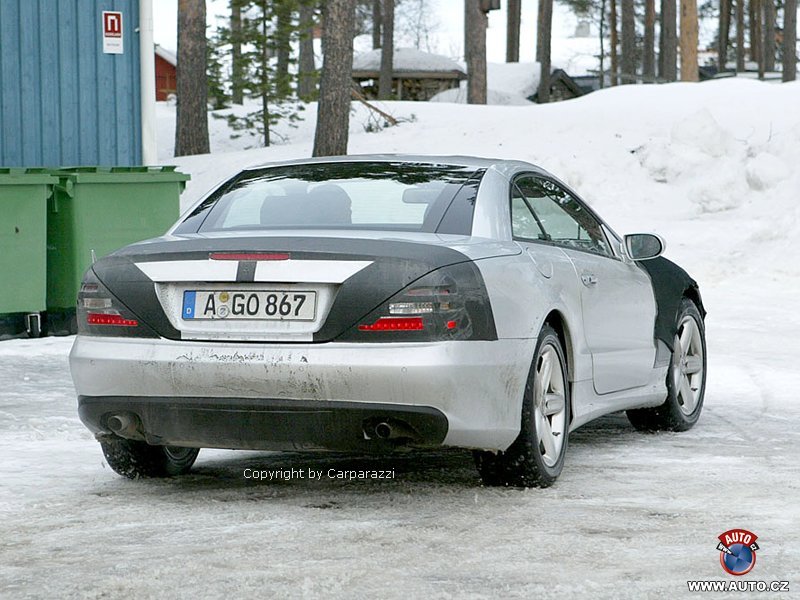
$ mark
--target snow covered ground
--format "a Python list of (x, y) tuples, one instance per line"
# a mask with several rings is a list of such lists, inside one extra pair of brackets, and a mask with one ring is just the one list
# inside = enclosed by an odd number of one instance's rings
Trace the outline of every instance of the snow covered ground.
[[(99, 447), (78, 421), (66, 360), (71, 338), (0, 342), (0, 593), (0, 597), (323, 597), (456, 598), (465, 596), (643, 598), (687, 595), (687, 579), (732, 579), (720, 569), (716, 535), (738, 526), (759, 534), (758, 565), (745, 579), (790, 580), (794, 597), (800, 584), (800, 401), (800, 317), (796, 308), (800, 285), (800, 84), (774, 85), (742, 80), (613, 89), (556, 105), (479, 107), (449, 104), (385, 103), (394, 115), (415, 119), (377, 134), (363, 132), (364, 108), (355, 107), (350, 152), (467, 153), (526, 159), (543, 165), (578, 189), (620, 232), (655, 231), (667, 238), (668, 254), (699, 280), (707, 309), (709, 369), (705, 410), (698, 425), (686, 434), (637, 434), (620, 415), (605, 418), (574, 432), (562, 478), (549, 490), (482, 489), (468, 453), (457, 451), (385, 458), (204, 451), (190, 476), (172, 480), (131, 482), (118, 477), (104, 464)], [(182, 201), (187, 206), (217, 180), (248, 164), (309, 155), (313, 133), (313, 106), (289, 145), (176, 160), (194, 178)], [(246, 468), (350, 468), (363, 465), (397, 469), (395, 481), (257, 481), (243, 477)], [(162, 107), (163, 139), (168, 137), (169, 107)]]

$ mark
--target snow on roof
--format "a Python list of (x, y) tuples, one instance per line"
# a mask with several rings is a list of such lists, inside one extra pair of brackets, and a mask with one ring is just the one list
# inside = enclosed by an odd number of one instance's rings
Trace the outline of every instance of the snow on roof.
[[(517, 63), (487, 63), (487, 103), (502, 105), (519, 105), (532, 104), (527, 98), (533, 95), (538, 89), (540, 74), (540, 65), (536, 62), (521, 62)], [(432, 102), (447, 102), (466, 103), (466, 88), (464, 84), (458, 89), (452, 89), (441, 92), (432, 98)], [(559, 68), (554, 65), (553, 69)]]
[(177, 67), (177, 55), (173, 52), (164, 48), (157, 44), (155, 46), (155, 54), (159, 56), (166, 61), (172, 65)]
[[(411, 48), (395, 48), (393, 55), (393, 68), (394, 72), (403, 71), (428, 72), (448, 72), (457, 71), (465, 74), (464, 69), (456, 62), (446, 56), (429, 53)], [(353, 71), (380, 71), (381, 48), (367, 52), (358, 54), (353, 58)]]

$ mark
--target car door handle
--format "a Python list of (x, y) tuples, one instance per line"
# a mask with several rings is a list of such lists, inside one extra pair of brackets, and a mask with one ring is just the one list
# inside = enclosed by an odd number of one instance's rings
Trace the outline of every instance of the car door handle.
[(598, 284), (598, 279), (596, 275), (589, 273), (585, 273), (581, 275), (581, 279), (584, 285), (588, 287)]

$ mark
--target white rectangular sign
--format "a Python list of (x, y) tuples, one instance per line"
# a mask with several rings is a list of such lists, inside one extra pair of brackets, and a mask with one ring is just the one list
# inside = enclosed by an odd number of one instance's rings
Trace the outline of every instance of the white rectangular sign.
[(102, 11), (102, 18), (103, 46), (103, 52), (109, 54), (123, 54), (123, 17), (122, 12), (114, 11)]

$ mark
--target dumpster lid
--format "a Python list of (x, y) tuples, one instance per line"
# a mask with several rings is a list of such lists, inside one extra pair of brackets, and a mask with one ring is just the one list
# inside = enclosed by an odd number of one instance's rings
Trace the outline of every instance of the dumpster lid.
[(9, 167), (4, 168), (0, 168), (0, 186), (5, 185), (52, 185), (58, 182), (58, 178), (51, 176), (49, 169), (39, 168)]
[(135, 166), (131, 167), (115, 166), (111, 167), (105, 166), (64, 167), (52, 170), (52, 174), (62, 179), (69, 179), (76, 183), (149, 183), (184, 182), (190, 180), (190, 175), (176, 171), (176, 166), (171, 165), (167, 166)]

